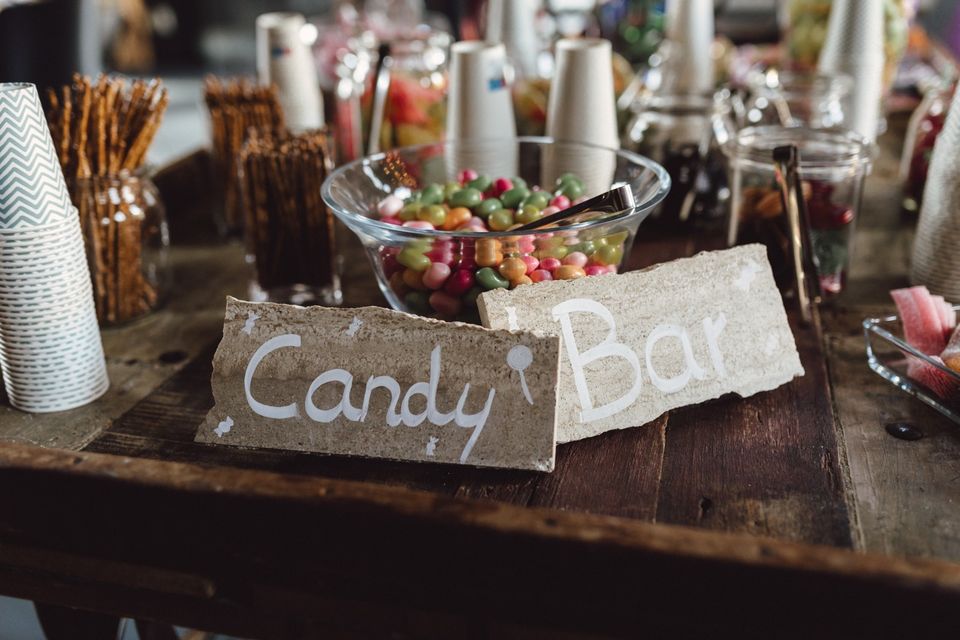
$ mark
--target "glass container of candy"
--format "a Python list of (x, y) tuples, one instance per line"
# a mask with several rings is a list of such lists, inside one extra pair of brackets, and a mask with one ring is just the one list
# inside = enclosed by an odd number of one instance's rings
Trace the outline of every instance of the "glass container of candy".
[(171, 282), (168, 254), (170, 241), (166, 213), (157, 188), (146, 169), (136, 171), (71, 179), (69, 183), (71, 198), (79, 213), (92, 280), (96, 310), (101, 326), (117, 325), (136, 319), (152, 311), (165, 298)]
[[(371, 261), (381, 290), (393, 309), (445, 319), (479, 322), (477, 297), (486, 290), (532, 285), (547, 280), (601, 276), (621, 269), (641, 222), (666, 196), (671, 182), (665, 170), (652, 161), (632, 153), (583, 144), (559, 142), (546, 138), (525, 138), (422, 145), (371, 156), (339, 167), (323, 184), (323, 198), (340, 220), (358, 235)], [(636, 206), (568, 226), (519, 231), (515, 228), (557, 212), (578, 201), (607, 192), (613, 185), (627, 185), (633, 193)]]
[(788, 224), (784, 213), (772, 155), (774, 148), (787, 145), (796, 145), (800, 156), (799, 173), (809, 221), (811, 243), (816, 259), (820, 286), (825, 297), (838, 294), (845, 284), (855, 223), (859, 210), (864, 180), (872, 165), (871, 146), (853, 132), (817, 130), (800, 127), (761, 126), (742, 129), (724, 148), (729, 157), (732, 196), (727, 239), (730, 245), (757, 242), (766, 245), (778, 286), (787, 291), (793, 285)]
[(844, 122), (843, 102), (852, 89), (853, 82), (849, 76), (772, 69), (752, 74), (748, 80), (749, 90), (741, 112), (738, 116), (741, 126), (781, 125), (786, 126), (803, 126), (815, 129), (822, 129), (842, 126)]
[(905, 211), (912, 213), (918, 213), (920, 209), (931, 157), (936, 140), (943, 128), (956, 85), (952, 82), (940, 84), (931, 88), (926, 92), (922, 101), (912, 115), (909, 123), (900, 166), (900, 177), (904, 184), (902, 206)]
[(648, 157), (665, 167), (672, 179), (672, 189), (660, 207), (652, 213), (646, 226), (668, 231), (681, 231), (693, 229), (708, 230), (721, 228), (726, 212), (730, 193), (727, 184), (726, 162), (718, 145), (715, 130), (729, 101), (726, 92), (716, 94), (654, 94), (643, 96), (634, 106), (634, 115), (627, 128), (623, 143), (624, 147)]

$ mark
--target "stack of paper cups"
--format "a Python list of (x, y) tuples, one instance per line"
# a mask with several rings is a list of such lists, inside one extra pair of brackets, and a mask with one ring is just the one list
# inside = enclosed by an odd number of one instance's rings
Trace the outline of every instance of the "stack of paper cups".
[(487, 42), (504, 44), (508, 57), (523, 78), (538, 77), (537, 61), (539, 53), (538, 39), (536, 35), (536, 16), (541, 4), (540, 0), (489, 0), (487, 6), (485, 36)]
[(701, 94), (714, 91), (716, 82), (712, 48), (715, 36), (714, 11), (714, 0), (668, 0), (666, 7), (666, 40), (664, 50), (666, 57), (662, 73), (664, 90), (674, 93)]
[(297, 13), (275, 12), (260, 15), (256, 21), (256, 43), (258, 79), (261, 84), (274, 84), (278, 87), (279, 100), (284, 112), (288, 128), (295, 133), (324, 126), (323, 104), (315, 63), (310, 49), (303, 39), (305, 17)]
[[(546, 135), (558, 141), (582, 143), (607, 148), (619, 148), (619, 143), (612, 69), (612, 50), (609, 40), (582, 38), (559, 39), (556, 45), (556, 72), (549, 96), (546, 123)], [(593, 150), (576, 146), (559, 145), (544, 152), (541, 181), (546, 186), (552, 185), (555, 179), (566, 172), (574, 172), (584, 180), (587, 194), (596, 195), (609, 189), (616, 167), (616, 155), (601, 149)]]
[(0, 367), (9, 399), (15, 407), (32, 412), (60, 411), (86, 404), (103, 394), (109, 385), (93, 300), (93, 293), (77, 211), (71, 204), (62, 173), (35, 87), (29, 84), (0, 84)]
[(833, 0), (826, 38), (820, 56), (818, 66), (819, 71), (826, 74), (846, 74), (856, 79), (856, 89), (849, 94), (844, 105), (844, 127), (855, 131), (871, 142), (875, 141), (880, 120), (885, 52), (884, 45), (884, 3), (877, 1), (851, 0)]
[(913, 249), (911, 275), (911, 282), (926, 285), (933, 293), (944, 296), (951, 302), (960, 303), (960, 155), (956, 152), (960, 144), (960, 92), (956, 93), (943, 130), (937, 138), (932, 157)]

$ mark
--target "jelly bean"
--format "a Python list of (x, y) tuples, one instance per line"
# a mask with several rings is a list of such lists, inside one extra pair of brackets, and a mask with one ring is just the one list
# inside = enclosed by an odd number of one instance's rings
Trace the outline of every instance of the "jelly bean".
[(535, 207), (539, 210), (544, 209), (549, 203), (548, 197), (545, 193), (538, 191), (532, 191), (522, 202), (520, 207), (531, 206)]
[(560, 189), (558, 194), (566, 197), (570, 200), (574, 200), (583, 195), (584, 189), (582, 185), (574, 182), (566, 182)]
[(530, 236), (526, 236), (518, 242), (518, 248), (519, 252), (526, 254), (530, 254), (535, 251), (536, 247), (535, 246), (534, 241)]
[(501, 276), (497, 271), (489, 267), (484, 267), (476, 272), (476, 280), (478, 284), (486, 290), (490, 290), (498, 288), (509, 288), (509, 281)]
[(475, 255), (462, 255), (457, 263), (457, 266), (462, 269), (476, 270), (477, 266), (478, 266), (475, 259)]
[(520, 211), (516, 215), (516, 221), (524, 225), (539, 219), (544, 216), (540, 209), (532, 205), (524, 205)]
[(409, 268), (404, 270), (402, 275), (404, 284), (411, 289), (425, 291), (427, 288), (423, 281), (421, 272)]
[(540, 261), (540, 269), (547, 270), (548, 272), (552, 272), (559, 268), (562, 264), (560, 260), (552, 257), (546, 257)]
[(528, 284), (532, 284), (533, 282), (531, 278), (526, 275), (524, 275), (510, 282), (511, 288), (515, 288), (521, 285)]
[(429, 267), (431, 263), (430, 259), (423, 254), (423, 251), (418, 251), (418, 249), (413, 247), (406, 247), (398, 254), (397, 259), (399, 263), (408, 268), (417, 271), (423, 271)]
[(566, 280), (575, 279), (583, 277), (586, 275), (585, 271), (582, 267), (573, 265), (563, 265), (557, 269), (554, 275), (557, 279)]
[(514, 209), (518, 207), (521, 202), (531, 193), (526, 187), (518, 187), (516, 186), (500, 195), (500, 199), (504, 207)]
[(498, 270), (500, 274), (508, 280), (512, 282), (525, 275), (527, 271), (526, 263), (519, 258), (512, 257), (506, 259), (499, 265)]
[(570, 199), (566, 196), (561, 194), (556, 196), (550, 200), (549, 205), (555, 207), (559, 210), (563, 210), (570, 207), (571, 205)]
[(575, 251), (566, 255), (562, 260), (562, 265), (570, 265), (580, 267), (586, 267), (588, 260), (588, 256), (580, 251)]
[(399, 296), (402, 296), (409, 291), (403, 280), (403, 270), (395, 272), (389, 277), (389, 282), (391, 290)]
[(479, 217), (485, 219), (494, 212), (504, 207), (503, 206), (500, 200), (496, 198), (487, 198), (474, 208), (474, 213)]
[(498, 251), (493, 253), (478, 252), (475, 259), (478, 266), (483, 267), (494, 267), (500, 264), (504, 259), (504, 254)]
[(523, 178), (515, 176), (511, 180), (514, 188), (519, 187), (527, 189), (528, 185), (527, 183)]
[(622, 260), (623, 254), (623, 248), (620, 246), (616, 246), (606, 245), (597, 250), (592, 257), (603, 265), (617, 265)]
[(504, 231), (514, 224), (514, 218), (513, 211), (509, 209), (503, 208), (497, 210), (490, 214), (487, 223), (491, 230), (498, 231)]
[(608, 273), (607, 268), (602, 265), (592, 265), (585, 268), (585, 275), (590, 276), (603, 275)]
[(545, 217), (557, 213), (561, 210), (554, 206), (550, 205), (542, 210), (542, 215)]
[(529, 274), (529, 277), (533, 283), (554, 280), (551, 272), (545, 269), (537, 269)]
[(418, 220), (430, 223), (435, 228), (444, 226), (447, 214), (446, 209), (440, 205), (430, 205), (420, 209), (416, 216)]
[(395, 255), (386, 254), (382, 257), (381, 262), (385, 275), (388, 279), (395, 273), (402, 270), (404, 268), (398, 261)]
[(424, 221), (420, 220), (413, 220), (411, 221), (403, 222), (402, 226), (407, 228), (422, 229), (432, 230), (435, 229), (434, 225), (429, 222)]
[(381, 223), (399, 226), (403, 224), (402, 220), (396, 217), (385, 217), (380, 220)]
[(556, 181), (556, 185), (559, 186), (570, 183), (575, 183), (583, 187), (583, 182), (577, 175), (573, 173), (568, 172), (561, 175)]
[(411, 312), (422, 314), (429, 312), (429, 298), (427, 293), (418, 291), (413, 291), (406, 294), (403, 299), (405, 304)]
[(455, 258), (452, 249), (437, 248), (424, 254), (427, 257), (434, 263), (441, 263), (449, 266), (455, 262)]
[(444, 285), (444, 291), (453, 296), (462, 296), (474, 286), (475, 280), (474, 272), (468, 269), (460, 268), (452, 273), (446, 281)]
[(435, 290), (442, 288), (447, 279), (451, 274), (451, 270), (449, 266), (441, 262), (435, 262), (423, 273), (422, 282), (427, 288)]
[(449, 200), (450, 207), (461, 207), (472, 208), (480, 204), (483, 198), (479, 190), (468, 187), (453, 193)]
[(523, 261), (525, 265), (526, 269), (525, 274), (528, 275), (539, 267), (539, 260), (531, 255), (522, 255), (519, 259)]
[(430, 296), (428, 300), (431, 307), (438, 312), (441, 316), (450, 317), (454, 317), (460, 312), (462, 305), (460, 299), (441, 291), (435, 291)]
[(592, 255), (597, 249), (597, 248), (594, 242), (590, 240), (586, 240), (581, 242), (573, 247), (574, 250), (581, 252), (587, 255)]
[(411, 221), (416, 219), (417, 214), (423, 205), (417, 201), (403, 206), (398, 215), (399, 219), (403, 221)]
[(606, 244), (613, 245), (622, 244), (626, 241), (629, 236), (629, 232), (625, 231), (617, 232), (606, 237)]
[(452, 194), (458, 191), (462, 188), (462, 184), (455, 182), (447, 182), (444, 187), (444, 202), (448, 201)]
[(498, 196), (513, 188), (513, 183), (510, 179), (501, 177), (495, 180), (492, 187), (494, 193)]
[(378, 203), (377, 209), (381, 218), (395, 217), (404, 206), (402, 199), (395, 195), (389, 195)]
[(444, 187), (438, 184), (431, 184), (422, 190), (419, 200), (422, 204), (431, 205), (436, 205), (442, 203), (444, 198)]
[(502, 243), (496, 238), (483, 238), (476, 241), (476, 248), (477, 252), (490, 252), (501, 251), (502, 247)]
[(456, 207), (447, 211), (445, 220), (441, 228), (444, 230), (454, 230), (471, 220), (472, 216), (471, 212), (469, 209), (462, 207)]
[(566, 246), (560, 245), (561, 246), (550, 247), (545, 249), (541, 249), (539, 252), (541, 260), (544, 258), (555, 258), (560, 260), (566, 256), (569, 251)]
[(465, 184), (471, 181), (476, 179), (479, 175), (477, 171), (467, 168), (469, 169), (463, 169), (459, 174), (458, 179), (461, 184)]
[(480, 175), (467, 183), (466, 186), (477, 190), (481, 192), (487, 191), (492, 185), (492, 179), (486, 175)]
[(463, 300), (464, 304), (469, 307), (476, 307), (477, 303), (477, 298), (482, 294), (484, 290), (480, 287), (474, 286), (464, 295)]
[(573, 247), (579, 244), (578, 238), (574, 237), (564, 237), (563, 242), (564, 246), (568, 247), (568, 251), (574, 251)]
[(564, 238), (562, 237), (544, 233), (545, 234), (538, 234), (535, 243), (538, 248), (543, 249), (558, 246), (563, 244)]

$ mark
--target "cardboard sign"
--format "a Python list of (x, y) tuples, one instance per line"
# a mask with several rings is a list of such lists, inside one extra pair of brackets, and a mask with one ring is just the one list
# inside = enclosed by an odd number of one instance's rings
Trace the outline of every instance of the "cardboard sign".
[(590, 277), (486, 292), (478, 300), (483, 325), (489, 328), (535, 330), (561, 335), (564, 342), (559, 387), (557, 442), (579, 440), (611, 430), (642, 425), (670, 409), (702, 402), (733, 392), (744, 397), (777, 387), (804, 373), (763, 245), (749, 245), (675, 261), (638, 272)]
[(215, 356), (212, 384), (216, 404), (197, 433), (198, 442), (411, 460), (551, 471), (554, 465), (556, 391), (561, 343), (557, 337), (524, 332), (492, 331), (476, 326), (431, 320), (381, 308), (339, 309), (251, 303), (228, 298), (223, 337)]

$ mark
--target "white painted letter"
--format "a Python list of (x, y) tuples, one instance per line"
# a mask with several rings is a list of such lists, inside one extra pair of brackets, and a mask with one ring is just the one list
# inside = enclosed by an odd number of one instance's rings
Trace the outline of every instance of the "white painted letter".
[[(319, 422), (328, 423), (334, 421), (342, 413), (348, 420), (359, 421), (361, 417), (361, 411), (351, 405), (350, 398), (353, 378), (352, 374), (342, 369), (333, 369), (325, 372), (316, 378), (310, 386), (305, 399), (305, 411), (312, 420)], [(330, 382), (340, 382), (344, 388), (340, 402), (329, 409), (322, 410), (317, 408), (313, 401), (313, 395), (321, 386)]]
[(441, 413), (436, 405), (436, 396), (438, 388), (441, 371), (441, 346), (437, 345), (433, 350), (431, 354), (429, 389), (427, 397), (427, 418), (432, 423), (438, 426), (442, 426), (447, 424), (454, 419), (454, 412), (446, 413)]
[[(607, 308), (598, 302), (587, 299), (570, 299), (554, 307), (552, 313), (554, 319), (560, 322), (563, 339), (573, 371), (573, 376), (581, 407), (580, 422), (587, 423), (614, 415), (624, 410), (633, 404), (639, 396), (642, 387), (641, 368), (638, 356), (625, 344), (616, 342), (616, 331), (615, 320)], [(600, 407), (594, 408), (584, 372), (584, 366), (596, 360), (607, 357), (620, 357), (628, 362), (634, 374), (634, 379), (630, 390), (619, 398)], [(602, 342), (583, 353), (579, 352), (569, 315), (576, 312), (591, 313), (601, 317), (609, 328), (609, 332)]]
[[(665, 393), (672, 393), (682, 390), (688, 383), (691, 376), (699, 380), (703, 379), (706, 374), (695, 360), (687, 332), (684, 328), (676, 325), (659, 325), (650, 333), (646, 342), (645, 358), (648, 372), (655, 387)], [(657, 342), (666, 337), (675, 337), (680, 340), (685, 362), (685, 368), (683, 372), (671, 378), (662, 378), (655, 370), (652, 363), (652, 354)]]
[(703, 318), (703, 326), (713, 366), (719, 378), (726, 378), (726, 373), (722, 353), (716, 340), (725, 327), (726, 323), (725, 313), (720, 312), (719, 317), (714, 321), (709, 317)]
[(250, 407), (255, 413), (264, 417), (276, 419), (285, 419), (294, 417), (298, 415), (296, 402), (283, 406), (274, 406), (261, 403), (254, 399), (251, 392), (251, 385), (254, 374), (261, 361), (271, 352), (278, 349), (290, 347), (300, 348), (302, 339), (296, 334), (284, 334), (270, 339), (257, 349), (249, 362), (244, 375), (244, 389), (247, 402)]
[(473, 428), (471, 435), (462, 452), (459, 463), (463, 464), (471, 452), (484, 427), (492, 407), (492, 403), (495, 395), (495, 389), (491, 388), (489, 392), (485, 406), (478, 414), (465, 414), (464, 409), (470, 389), (470, 384), (466, 383), (457, 405), (455, 413), (455, 421), (458, 426), (468, 428)]
[(364, 421), (368, 412), (370, 399), (373, 390), (378, 387), (386, 389), (390, 392), (391, 396), (390, 404), (385, 412), (386, 420), (388, 426), (395, 427), (399, 425), (401, 421), (401, 417), (397, 411), (397, 406), (400, 399), (400, 389), (399, 385), (395, 379), (389, 376), (370, 376), (367, 381), (361, 414), (359, 419), (360, 423)]

